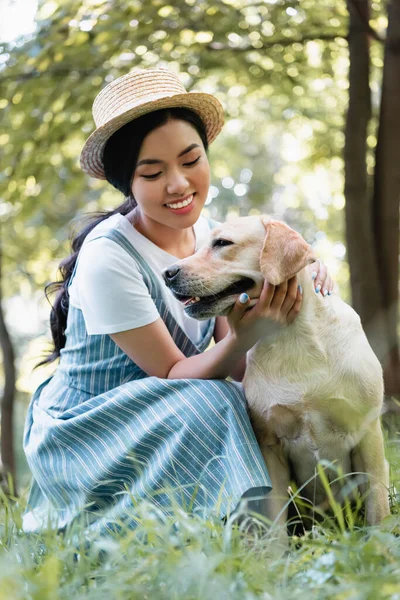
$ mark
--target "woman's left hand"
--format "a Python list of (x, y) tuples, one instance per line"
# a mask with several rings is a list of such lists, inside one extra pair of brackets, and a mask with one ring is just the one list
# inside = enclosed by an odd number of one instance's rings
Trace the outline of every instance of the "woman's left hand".
[(316, 293), (320, 293), (324, 296), (332, 294), (333, 288), (333, 281), (328, 273), (327, 268), (323, 262), (319, 258), (315, 262), (309, 265), (309, 269), (311, 276), (314, 281), (314, 288)]

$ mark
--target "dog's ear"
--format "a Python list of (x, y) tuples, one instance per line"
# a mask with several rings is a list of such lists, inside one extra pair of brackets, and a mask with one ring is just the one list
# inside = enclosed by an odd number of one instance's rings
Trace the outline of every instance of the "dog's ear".
[(307, 265), (315, 261), (316, 259), (311, 247), (304, 239), (301, 235), (284, 223), (272, 220), (267, 217), (261, 217), (265, 228), (266, 234), (261, 252), (260, 261), (260, 265), (261, 271), (267, 281), (274, 285), (278, 285), (292, 277), (300, 271)]

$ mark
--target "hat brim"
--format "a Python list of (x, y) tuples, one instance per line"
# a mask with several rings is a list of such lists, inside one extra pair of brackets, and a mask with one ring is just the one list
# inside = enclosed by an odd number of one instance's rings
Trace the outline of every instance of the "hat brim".
[(115, 117), (102, 126), (96, 129), (89, 137), (83, 147), (80, 157), (80, 166), (84, 172), (98, 179), (106, 179), (103, 164), (103, 154), (106, 143), (113, 133), (127, 123), (143, 115), (163, 108), (184, 107), (191, 109), (200, 116), (205, 126), (208, 143), (212, 142), (221, 130), (224, 123), (224, 113), (222, 105), (214, 96), (204, 93), (190, 92), (188, 93), (178, 94), (147, 102), (131, 109)]

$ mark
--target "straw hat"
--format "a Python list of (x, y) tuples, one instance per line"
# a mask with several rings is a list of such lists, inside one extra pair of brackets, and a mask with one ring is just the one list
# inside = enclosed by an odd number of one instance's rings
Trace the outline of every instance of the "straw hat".
[(87, 140), (82, 150), (80, 158), (80, 164), (83, 171), (98, 179), (105, 179), (103, 163), (103, 152), (106, 143), (113, 133), (127, 123), (138, 117), (150, 112), (163, 108), (172, 107), (187, 107), (197, 113), (201, 117), (206, 129), (207, 137), (209, 144), (213, 141), (222, 128), (224, 121), (222, 104), (213, 96), (205, 93), (186, 92), (177, 75), (165, 69), (137, 69), (115, 80), (105, 87), (96, 97), (92, 109), (94, 120), (97, 128)]

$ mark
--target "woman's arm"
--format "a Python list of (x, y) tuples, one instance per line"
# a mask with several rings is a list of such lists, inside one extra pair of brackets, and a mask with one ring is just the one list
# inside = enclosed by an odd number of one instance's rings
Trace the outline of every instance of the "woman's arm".
[[(222, 338), (213, 347), (200, 354), (187, 358), (175, 344), (165, 324), (161, 318), (147, 325), (121, 332), (109, 334), (115, 343), (148, 375), (172, 379), (223, 379), (231, 375), (239, 380), (247, 352), (263, 334), (280, 327), (278, 320), (284, 320), (291, 310), (291, 319), (295, 318), (301, 303), (299, 295), (295, 295), (292, 288), (291, 293), (287, 296), (287, 284), (276, 288), (269, 286), (264, 299), (260, 298), (257, 302), (263, 308), (265, 302), (268, 306), (266, 314), (253, 312), (253, 316), (248, 315), (244, 322), (240, 322), (249, 308), (249, 301), (244, 305), (237, 301), (229, 315), (230, 325), (227, 318), (218, 325), (217, 336)], [(271, 320), (268, 315), (270, 310), (269, 305), (274, 309), (274, 315)], [(297, 284), (290, 287), (297, 290)], [(261, 317), (262, 327), (258, 324)], [(240, 333), (236, 330), (239, 325)]]
[[(229, 327), (227, 317), (220, 317), (222, 316), (216, 318), (216, 321), (214, 331), (214, 339), (216, 343), (217, 343), (223, 339), (228, 335), (229, 331)], [(236, 381), (242, 382), (246, 367), (246, 354), (244, 354), (233, 368), (229, 375)]]
[(238, 299), (229, 314), (228, 333), (210, 349), (200, 354), (187, 358), (175, 344), (165, 324), (161, 318), (145, 326), (109, 335), (114, 341), (147, 375), (173, 379), (224, 379), (234, 373), (239, 362), (245, 360), (246, 353), (260, 338), (281, 327), (280, 322), (286, 322), (286, 318), (293, 320), (298, 313), (302, 300), (297, 290), (297, 284), (294, 277), (288, 289), (288, 284), (275, 287), (265, 283), (265, 288), (257, 302), (255, 307), (245, 314), (249, 307), (249, 299), (242, 305)]
[(187, 358), (175, 344), (164, 322), (159, 318), (151, 324), (122, 332), (109, 334), (113, 340), (140, 368), (150, 376), (173, 379), (195, 378), (202, 379), (225, 379), (233, 370), (238, 361), (245, 356), (246, 350), (234, 335), (227, 335), (206, 352)]

